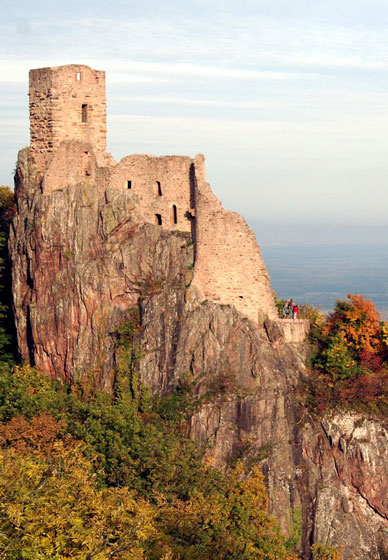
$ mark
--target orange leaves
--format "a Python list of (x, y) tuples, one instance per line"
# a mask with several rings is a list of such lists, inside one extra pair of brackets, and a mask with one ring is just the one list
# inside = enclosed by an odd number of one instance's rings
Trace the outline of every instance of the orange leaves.
[(54, 419), (50, 413), (45, 412), (39, 416), (33, 418), (29, 421), (24, 416), (17, 416), (13, 418), (6, 424), (0, 426), (0, 447), (13, 446), (16, 451), (23, 454), (34, 449), (41, 451), (44, 449), (45, 453), (50, 451), (54, 442), (59, 436), (65, 432), (65, 423)]
[(346, 343), (349, 348), (357, 351), (366, 350), (372, 353), (378, 353), (381, 349), (381, 338), (380, 315), (375, 306), (371, 301), (366, 299), (360, 294), (353, 295), (348, 293), (348, 301), (338, 301), (334, 310), (330, 315), (323, 330), (323, 334), (328, 335), (339, 335)]

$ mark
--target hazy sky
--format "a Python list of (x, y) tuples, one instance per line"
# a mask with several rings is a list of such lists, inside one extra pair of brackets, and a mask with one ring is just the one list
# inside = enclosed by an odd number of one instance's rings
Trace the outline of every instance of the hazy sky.
[(108, 124), (108, 148), (116, 159), (132, 153), (206, 155), (208, 180), (225, 206), (241, 213), (255, 226), (263, 243), (290, 241), (320, 242), (325, 241), (388, 241), (388, 123), (388, 2), (384, 0), (230, 0), (180, 0), (42, 1), (1, 0), (1, 22), (0, 183), (10, 184), (18, 149), (28, 144), (28, 69), (79, 62), (107, 72)]

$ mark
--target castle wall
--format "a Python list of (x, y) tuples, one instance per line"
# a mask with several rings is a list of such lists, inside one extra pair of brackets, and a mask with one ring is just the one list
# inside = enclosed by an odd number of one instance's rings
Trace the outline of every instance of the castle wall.
[(45, 194), (82, 183), (94, 192), (97, 198), (109, 184), (109, 168), (97, 166), (96, 156), (91, 144), (79, 141), (63, 141), (57, 150), (53, 154), (45, 172), (42, 183), (42, 189)]
[(202, 176), (198, 174), (195, 200), (196, 214), (196, 238), (195, 261), (193, 285), (201, 293), (203, 298), (223, 304), (232, 304), (242, 313), (254, 321), (263, 321), (265, 317), (276, 318), (277, 313), (270, 285), (269, 277), (254, 234), (241, 216), (236, 213), (225, 210)]
[(97, 156), (105, 154), (106, 148), (106, 111), (105, 72), (97, 71), (83, 65), (69, 65), (31, 70), (29, 92), (30, 102), (30, 125), (31, 151), (38, 166), (44, 171), (53, 154), (63, 140), (77, 140), (91, 143)]
[(122, 190), (128, 189), (139, 196), (139, 207), (145, 220), (163, 228), (191, 232), (192, 227), (193, 201), (193, 161), (191, 157), (177, 156), (171, 156), (159, 157), (147, 155), (133, 155), (125, 158), (112, 169), (110, 182), (112, 187)]

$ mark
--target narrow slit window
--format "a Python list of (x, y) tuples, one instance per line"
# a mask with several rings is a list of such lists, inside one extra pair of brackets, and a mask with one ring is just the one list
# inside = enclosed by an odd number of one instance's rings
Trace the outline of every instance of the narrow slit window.
[(84, 123), (88, 122), (88, 105), (86, 104), (82, 104), (82, 122)]
[(91, 174), (91, 160), (89, 152), (84, 152), (83, 158), (83, 162), (84, 172), (85, 176), (90, 176)]
[(155, 214), (155, 216), (156, 224), (161, 226), (162, 224), (162, 216), (159, 214)]
[(162, 196), (162, 190), (160, 181), (156, 181), (157, 189), (157, 194), (158, 196)]
[(172, 210), (172, 215), (173, 223), (176, 224), (178, 223), (177, 212), (177, 206), (175, 205), (173, 205)]
[(76, 72), (76, 81), (81, 81), (81, 72)]
[(127, 187), (128, 189), (132, 189), (132, 182), (131, 180), (127, 180)]

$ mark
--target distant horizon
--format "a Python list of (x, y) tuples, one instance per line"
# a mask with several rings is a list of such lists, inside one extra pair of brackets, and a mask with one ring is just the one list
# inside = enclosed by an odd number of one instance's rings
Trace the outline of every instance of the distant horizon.
[[(2, 39), (0, 50), (1, 83), (0, 120), (0, 183), (10, 184), (18, 150), (29, 143), (28, 108), (28, 69), (76, 63), (107, 71), (108, 149), (117, 161), (128, 154), (187, 155), (205, 154), (208, 183), (225, 208), (238, 212), (250, 222), (267, 220), (280, 225), (271, 229), (257, 227), (259, 243), (303, 242), (304, 238), (314, 243), (361, 240), (359, 225), (371, 243), (378, 243), (380, 235), (388, 239), (388, 169), (386, 125), (388, 114), (388, 4), (377, 0), (337, 0), (295, 1), (273, 0), (217, 1), (193, 0), (172, 0), (166, 3), (112, 0), (108, 8), (99, 0), (94, 2), (18, 0), (3, 0)], [(288, 231), (280, 231), (281, 224), (289, 224)]]
[(386, 245), (349, 245), (303, 246), (262, 246), (262, 254), (271, 278), (272, 287), (280, 298), (286, 298), (293, 297), (295, 301), (321, 307), (322, 311), (327, 312), (332, 310), (337, 299), (345, 299), (348, 293), (359, 293), (374, 303), (384, 319), (388, 319), (388, 285), (386, 280), (388, 276), (388, 262)]
[(267, 219), (263, 220), (256, 218), (246, 219), (256, 236), (259, 246), (275, 247), (290, 246), (365, 246), (388, 246), (388, 226), (382, 225), (354, 224), (322, 223), (314, 223), (301, 221), (292, 223), (288, 222), (275, 220), (271, 221)]

